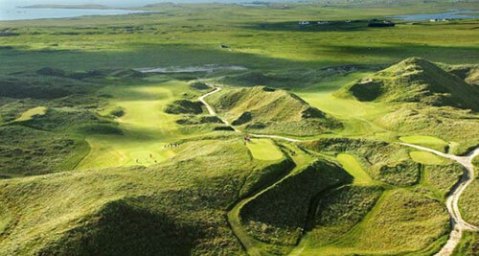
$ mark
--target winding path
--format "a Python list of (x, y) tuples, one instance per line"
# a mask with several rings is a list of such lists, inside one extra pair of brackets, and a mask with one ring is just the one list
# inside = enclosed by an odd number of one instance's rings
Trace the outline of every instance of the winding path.
[[(215, 89), (199, 97), (198, 99), (201, 103), (205, 105), (210, 115), (218, 117), (224, 124), (232, 128), (235, 132), (241, 133), (243, 132), (232, 125), (225, 119), (218, 115), (213, 107), (205, 100), (207, 97), (219, 92), (223, 89), (220, 87), (213, 86), (209, 84), (206, 84), (210, 87)], [(299, 142), (302, 141), (297, 139), (276, 135), (254, 134), (249, 134), (251, 137), (260, 138), (278, 139), (290, 142)]]
[(465, 190), (473, 181), (475, 176), (474, 171), (474, 167), (472, 162), (475, 157), (479, 156), (479, 148), (477, 148), (465, 156), (459, 156), (448, 154), (425, 147), (406, 143), (399, 143), (402, 145), (429, 152), (437, 155), (457, 162), (465, 167), (466, 171), (458, 183), (454, 187), (451, 192), (446, 201), (446, 205), (450, 216), (453, 228), (448, 241), (443, 247), (435, 256), (450, 256), (459, 243), (462, 237), (464, 231), (479, 231), (479, 227), (472, 225), (464, 220), (461, 215), (458, 204), (461, 196)]

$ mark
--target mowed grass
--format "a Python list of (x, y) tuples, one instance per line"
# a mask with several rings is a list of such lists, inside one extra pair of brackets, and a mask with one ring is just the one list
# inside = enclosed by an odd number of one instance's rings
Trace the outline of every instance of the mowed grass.
[(410, 154), (411, 159), (418, 163), (424, 164), (427, 165), (442, 165), (447, 163), (449, 162), (445, 159), (440, 157), (432, 153), (423, 151), (411, 151)]
[(260, 160), (271, 161), (278, 160), (284, 157), (284, 155), (283, 154), (273, 142), (272, 140), (268, 139), (252, 139), (251, 142), (247, 142), (247, 146), (251, 153), (254, 158)]
[(448, 146), (447, 142), (439, 138), (431, 136), (418, 135), (415, 135), (411, 136), (405, 136), (398, 138), (403, 142), (412, 144), (416, 144), (441, 150), (444, 150), (446, 146)]
[(176, 123), (177, 116), (164, 113), (164, 107), (178, 97), (182, 92), (187, 91), (187, 83), (174, 80), (157, 84), (114, 86), (107, 87), (99, 93), (113, 96), (107, 105), (99, 113), (107, 116), (113, 110), (119, 108), (124, 110), (124, 115), (116, 119), (123, 132), (123, 135), (98, 135), (86, 137), (91, 147), (91, 153), (79, 164), (79, 169), (101, 168), (119, 166), (142, 165), (146, 166), (158, 163), (174, 155), (174, 146), (168, 144), (182, 136)]
[(46, 114), (47, 108), (43, 106), (40, 106), (36, 107), (29, 109), (21, 114), (21, 116), (14, 121), (20, 122), (21, 121), (26, 121), (30, 120), (35, 116), (41, 116)]
[(342, 153), (337, 156), (338, 161), (347, 172), (354, 177), (353, 184), (362, 185), (371, 185), (375, 183), (373, 180), (363, 168), (359, 162), (353, 155)]

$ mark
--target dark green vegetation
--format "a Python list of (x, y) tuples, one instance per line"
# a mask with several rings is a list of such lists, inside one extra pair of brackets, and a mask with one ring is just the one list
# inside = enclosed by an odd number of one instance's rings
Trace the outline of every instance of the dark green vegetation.
[[(113, 17), (95, 17), (55, 20), (0, 22), (0, 232), (0, 255), (376, 255), (434, 255), (446, 241), (451, 227), (444, 200), (465, 170), (459, 165), (430, 154), (401, 146), (398, 142), (412, 143), (462, 155), (479, 143), (479, 42), (476, 19), (432, 23), (395, 21), (396, 27), (368, 28), (367, 21), (374, 18), (389, 19), (393, 15), (420, 12), (440, 12), (460, 8), (478, 9), (474, 3), (418, 3), (414, 1), (395, 1), (386, 6), (376, 1), (338, 3), (268, 4), (255, 7), (215, 4), (161, 4), (144, 7), (154, 13)], [(477, 178), (462, 196), (460, 204), (464, 219), (479, 225), (477, 192), (479, 187)], [(467, 233), (455, 255), (477, 255), (477, 234)], [(212, 86), (221, 87), (220, 91), (205, 98), (219, 115), (212, 115), (197, 98), (213, 90)], [(331, 22), (310, 28), (298, 26), (300, 20), (319, 20)], [(253, 134), (273, 135), (277, 137), (255, 138)], [(151, 69), (158, 68), (158, 73), (141, 73)], [(221, 120), (227, 120), (237, 131)]]

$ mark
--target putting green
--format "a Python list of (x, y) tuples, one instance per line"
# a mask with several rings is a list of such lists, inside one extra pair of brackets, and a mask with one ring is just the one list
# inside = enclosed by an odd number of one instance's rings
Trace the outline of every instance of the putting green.
[(166, 105), (176, 99), (184, 92), (188, 90), (188, 86), (185, 82), (169, 81), (157, 84), (136, 86), (113, 86), (103, 89), (101, 93), (113, 95), (108, 105), (100, 111), (100, 115), (107, 115), (114, 109), (120, 107), (126, 111), (124, 115), (117, 120), (124, 134), (103, 136), (93, 135), (86, 138), (91, 148), (89, 155), (79, 164), (78, 169), (102, 168), (119, 166), (140, 165), (147, 166), (161, 162), (171, 157), (175, 154), (168, 143), (182, 136), (176, 121), (178, 116), (168, 114), (162, 111)]
[(414, 161), (422, 164), (431, 165), (443, 165), (448, 163), (448, 161), (432, 153), (423, 151), (412, 151), (414, 152), (410, 152), (410, 156)]
[(337, 157), (338, 162), (342, 165), (345, 170), (354, 177), (354, 181), (353, 184), (364, 185), (370, 185), (374, 184), (374, 181), (362, 167), (361, 165), (356, 158), (352, 155), (342, 153), (344, 154), (339, 154)]
[(443, 146), (447, 146), (448, 144), (447, 142), (439, 138), (431, 136), (427, 136), (418, 135), (414, 136), (406, 136), (400, 137), (400, 140), (404, 142), (413, 144), (430, 145)]
[(271, 161), (281, 159), (284, 155), (270, 139), (254, 139), (250, 141), (252, 142), (247, 143), (247, 146), (251, 153), (255, 159), (262, 160)]
[(28, 111), (23, 112), (21, 116), (14, 121), (20, 122), (21, 121), (26, 121), (30, 120), (35, 116), (41, 116), (46, 114), (47, 110), (47, 108), (43, 106), (39, 106), (26, 110)]

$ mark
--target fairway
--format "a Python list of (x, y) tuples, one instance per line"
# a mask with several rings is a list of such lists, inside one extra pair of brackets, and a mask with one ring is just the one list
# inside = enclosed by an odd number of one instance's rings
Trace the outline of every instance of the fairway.
[(173, 148), (168, 144), (178, 138), (181, 134), (175, 121), (179, 117), (162, 112), (164, 107), (171, 102), (183, 91), (187, 90), (187, 84), (177, 81), (169, 81), (163, 83), (137, 86), (133, 85), (107, 87), (100, 93), (112, 95), (107, 106), (99, 112), (103, 115), (107, 115), (113, 110), (119, 108), (124, 109), (124, 115), (116, 119), (123, 132), (123, 135), (98, 135), (88, 136), (87, 140), (91, 148), (91, 152), (80, 164), (77, 169), (105, 168), (109, 167), (139, 165), (147, 166), (159, 163), (174, 155)]
[(14, 121), (20, 122), (21, 121), (26, 121), (30, 120), (35, 116), (41, 116), (46, 114), (47, 110), (47, 108), (43, 106), (39, 106), (37, 107), (36, 107), (29, 109), (21, 114), (21, 116)]
[(356, 158), (352, 155), (343, 153), (338, 155), (337, 158), (338, 161), (348, 173), (354, 177), (354, 184), (361, 185), (372, 185), (375, 183), (372, 179), (362, 167), (361, 165)]
[(254, 158), (259, 160), (272, 161), (280, 159), (284, 156), (283, 154), (273, 142), (269, 139), (252, 139), (251, 142), (247, 143), (247, 146), (251, 153)]

